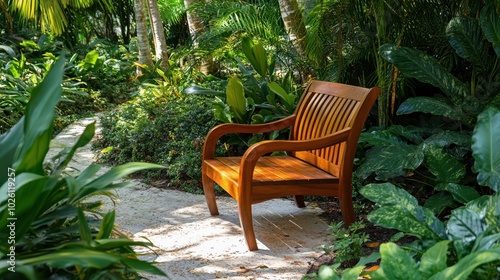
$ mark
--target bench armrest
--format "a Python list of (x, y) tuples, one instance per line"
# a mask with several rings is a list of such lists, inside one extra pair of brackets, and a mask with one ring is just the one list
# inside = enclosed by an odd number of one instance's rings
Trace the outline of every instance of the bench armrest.
[(214, 158), (215, 154), (215, 148), (218, 141), (222, 136), (227, 134), (234, 133), (263, 133), (270, 132), (283, 129), (291, 126), (294, 124), (296, 116), (292, 115), (276, 121), (263, 124), (243, 124), (227, 123), (216, 126), (209, 131), (204, 142), (203, 153), (203, 159), (207, 159)]

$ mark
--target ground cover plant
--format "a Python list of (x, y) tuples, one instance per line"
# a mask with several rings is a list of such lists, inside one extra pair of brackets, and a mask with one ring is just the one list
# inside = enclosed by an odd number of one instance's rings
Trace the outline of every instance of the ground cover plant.
[(89, 143), (94, 134), (95, 124), (89, 124), (74, 146), (62, 150), (53, 160), (54, 164), (48, 170), (44, 163), (52, 136), (56, 104), (59, 100), (62, 93), (61, 84), (65, 59), (64, 53), (51, 68), (40, 84), (33, 89), (23, 118), (7, 132), (0, 136), (0, 151), (2, 172), (0, 176), (1, 190), (4, 194), (0, 201), (1, 224), (0, 237), (8, 242), (0, 244), (0, 274), (2, 279), (29, 279), (70, 278), (100, 279), (104, 278), (137, 279), (139, 271), (161, 275), (165, 274), (150, 263), (138, 259), (132, 247), (136, 246), (151, 247), (151, 243), (147, 241), (133, 241), (115, 231), (114, 224), (114, 212), (102, 213), (98, 209), (102, 201), (88, 202), (84, 200), (97, 193), (104, 193), (109, 190), (129, 186), (127, 182), (115, 183), (113, 182), (133, 172), (149, 168), (161, 168), (162, 166), (143, 163), (130, 163), (115, 167), (101, 175), (95, 175), (102, 167), (97, 164), (92, 164), (76, 175), (69, 175), (65, 169), (75, 153), (76, 149)]

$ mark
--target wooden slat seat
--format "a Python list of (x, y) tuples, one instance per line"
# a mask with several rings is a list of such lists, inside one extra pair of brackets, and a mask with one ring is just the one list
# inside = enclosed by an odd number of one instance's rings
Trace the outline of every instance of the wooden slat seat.
[[(202, 168), (202, 179), (206, 199), (211, 215), (218, 215), (214, 191), (214, 181), (238, 201), (239, 216), (247, 244), (250, 250), (258, 249), (253, 228), (251, 205), (257, 203), (275, 198), (294, 195), (298, 206), (304, 207), (303, 195), (317, 195), (338, 197), (344, 221), (347, 226), (355, 220), (351, 189), (353, 163), (358, 139), (368, 114), (380, 91), (378, 87), (370, 89), (331, 82), (312, 81), (303, 94), (294, 114), (281, 120), (265, 124), (254, 125), (236, 124), (223, 124), (215, 127), (208, 133), (204, 144)], [(220, 137), (229, 133), (264, 133), (282, 129), (291, 127), (289, 140), (272, 140), (262, 141), (249, 147), (242, 157), (215, 157), (215, 146)], [(287, 156), (267, 156), (276, 151), (285, 151)]]

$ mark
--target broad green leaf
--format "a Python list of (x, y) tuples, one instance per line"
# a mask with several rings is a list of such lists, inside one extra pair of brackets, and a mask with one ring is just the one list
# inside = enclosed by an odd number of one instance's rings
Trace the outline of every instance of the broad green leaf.
[(498, 193), (496, 194), (491, 196), (490, 195), (488, 200), (487, 201), (485, 209), (486, 211), (485, 217), (486, 225), (487, 223), (489, 229), (490, 229), (494, 232), (500, 232), (500, 194)]
[(226, 90), (226, 101), (234, 115), (240, 122), (242, 122), (246, 113), (246, 102), (243, 85), (240, 80), (236, 77), (231, 77), (228, 82)]
[(452, 240), (463, 242), (467, 246), (470, 244), (474, 243), (478, 236), (486, 229), (486, 225), (483, 221), (483, 218), (481, 214), (467, 208), (460, 208), (453, 210), (450, 218), (446, 226), (447, 228), (448, 234)]
[(424, 159), (424, 154), (421, 146), (401, 144), (402, 145), (391, 145), (383, 147), (372, 147), (367, 153), (365, 161), (361, 163), (359, 167), (356, 171), (357, 175), (366, 178), (375, 172), (377, 180), (385, 180), (399, 176), (407, 175), (409, 171), (414, 170), (420, 166)]
[(340, 264), (335, 264), (330, 266), (326, 265), (321, 266), (318, 271), (318, 279), (323, 280), (340, 280), (341, 278), (336, 271)]
[(85, 216), (83, 211), (80, 207), (78, 210), (78, 221), (79, 226), (80, 238), (86, 244), (90, 244), (91, 240), (92, 242), (92, 237), (91, 230), (88, 224), (86, 216)]
[(484, 69), (487, 68), (488, 60), (487, 62), (488, 56), (487, 52), (488, 48), (485, 44), (479, 24), (478, 19), (467, 17), (454, 17), (449, 23), (446, 30), (446, 35), (448, 36), (450, 44), (455, 50), (457, 54), (463, 58)]
[(358, 262), (355, 266), (355, 267), (359, 266), (363, 266), (369, 263), (373, 263), (377, 262), (380, 258), (380, 254), (379, 252), (375, 252), (373, 253), (372, 253), (368, 256), (362, 256)]
[(465, 167), (462, 163), (445, 151), (440, 147), (429, 145), (431, 146), (426, 145), (424, 150), (425, 158), (424, 163), (432, 174), (436, 177), (436, 181), (440, 183), (458, 183), (465, 177), (466, 171)]
[(478, 116), (478, 120), (473, 132), (472, 139), (472, 146), (473, 156), (475, 160), (474, 165), (474, 170), (478, 173), (477, 180), (480, 185), (488, 186), (497, 192), (500, 190), (500, 111), (493, 107), (489, 107)]
[(394, 243), (388, 242), (390, 243), (385, 243), (380, 246), (381, 260), (380, 269), (384, 272), (386, 279), (397, 280), (405, 280), (410, 279), (415, 280), (424, 279), (420, 271), (419, 271), (417, 263), (413, 259), (409, 253), (404, 250)]
[(436, 187), (437, 190), (444, 190), (450, 192), (454, 199), (459, 202), (464, 204), (476, 199), (480, 197), (480, 195), (477, 191), (477, 190), (472, 187), (464, 185), (462, 185), (454, 183), (445, 183), (441, 184), (438, 184)]
[(472, 253), (459, 260), (456, 264), (432, 276), (429, 280), (447, 280), (451, 279), (458, 280), (464, 280), (468, 279), (469, 275), (479, 266), (486, 263), (498, 261), (500, 258), (500, 245), (485, 251), (477, 252)]
[(371, 145), (378, 146), (399, 145), (403, 145), (406, 143), (388, 130), (373, 130), (375, 131), (361, 133), (359, 141), (361, 143), (367, 143)]
[(425, 279), (447, 268), (447, 256), (449, 240), (439, 242), (434, 245), (423, 254), (420, 260), (420, 265), (419, 269)]
[(500, 17), (495, 10), (495, 6), (491, 3), (485, 5), (482, 10), (480, 16), (480, 24), (482, 28), (484, 35), (491, 44), (492, 42), (497, 57), (500, 57)]
[(500, 233), (496, 233), (491, 235), (481, 236), (477, 239), (476, 240), (472, 249), (471, 252), (478, 252), (490, 249), (492, 247), (496, 244), (499, 244), (500, 238)]
[(402, 47), (395, 45), (385, 44), (380, 47), (379, 51), (381, 56), (386, 60), (393, 64), (406, 76), (414, 78), (422, 82), (430, 84), (439, 88), (449, 96), (453, 98), (469, 96), (470, 92), (469, 88), (457, 78), (450, 73), (435, 59), (419, 51), (410, 48)]
[(272, 82), (268, 83), (269, 88), (275, 93), (282, 99), (286, 106), (289, 110), (293, 110), (295, 98), (296, 97), (292, 94), (288, 94), (280, 85), (275, 82)]
[(83, 61), (81, 62), (80, 62), (79, 66), (87, 70), (89, 70), (93, 69), (97, 62), (99, 57), (99, 53), (95, 50), (91, 50), (91, 51), (87, 53)]
[(106, 214), (102, 219), (99, 231), (96, 237), (96, 239), (104, 239), (109, 238), (112, 232), (114, 227), (115, 217), (115, 211), (113, 210)]
[(442, 211), (449, 207), (453, 207), (453, 209), (456, 204), (455, 205), (455, 200), (451, 194), (446, 192), (438, 192), (425, 200), (424, 207), (425, 207), (432, 211), (435, 215), (439, 215)]
[(413, 97), (405, 100), (399, 107), (396, 113), (398, 115), (410, 114), (417, 112), (429, 113), (435, 115), (444, 116), (454, 120), (459, 120), (462, 118), (462, 114), (457, 109), (442, 101), (433, 98), (427, 97)]
[(13, 57), (17, 56), (16, 55), (15, 51), (10, 47), (5, 45), (0, 45), (0, 49), (4, 50), (7, 54)]
[(343, 272), (341, 280), (355, 280), (359, 279), (359, 276), (362, 271), (363, 271), (364, 267), (365, 266), (356, 266), (356, 267), (345, 269)]
[[(45, 200), (48, 194), (44, 189), (44, 185), (53, 186), (55, 182), (55, 178), (40, 175), (31, 173), (20, 173), (15, 179), (15, 207), (14, 211), (8, 211), (8, 195), (2, 196), (0, 203), (0, 224), (2, 231), (0, 231), (0, 235), (7, 234), (4, 230), (11, 221), (9, 218), (16, 218), (16, 236), (21, 237), (27, 231), (31, 224), (41, 214), (41, 209), (42, 205), (41, 201)], [(7, 194), (8, 182), (5, 182), (1, 189), (3, 193)]]
[(15, 124), (12, 128), (5, 133), (0, 136), (0, 167), (2, 171), (0, 173), (0, 185), (3, 185), (7, 180), (9, 178), (8, 173), (9, 168), (13, 168), (14, 159), (17, 151), (24, 135), (23, 129), (24, 125), (24, 116), (19, 122)]
[(360, 193), (366, 198), (380, 205), (380, 208), (373, 211), (368, 215), (368, 220), (387, 228), (393, 228), (424, 239), (442, 240), (447, 238), (445, 233), (445, 229), (443, 223), (433, 215), (431, 211), (425, 207), (419, 206), (417, 200), (405, 190), (398, 188), (388, 182), (383, 184), (370, 184), (360, 189)]
[(29, 102), (26, 108), (24, 127), (24, 139), (21, 151), (16, 158), (14, 167), (19, 172), (31, 172), (39, 174), (44, 174), (43, 161), (48, 150), (52, 134), (53, 121), (55, 113), (54, 109), (62, 93), (62, 87), (61, 87), (64, 63), (65, 63), (64, 52), (52, 67), (44, 79), (33, 91)]
[(446, 147), (452, 144), (454, 144), (462, 148), (470, 149), (471, 143), (471, 135), (468, 133), (464, 133), (452, 131), (441, 131), (443, 132), (436, 133), (425, 139), (425, 145), (433, 145), (441, 147)]
[(266, 77), (267, 71), (267, 55), (265, 50), (260, 43), (254, 44), (253, 40), (247, 37), (243, 39), (242, 44), (242, 48), (245, 55), (253, 67), (262, 77)]

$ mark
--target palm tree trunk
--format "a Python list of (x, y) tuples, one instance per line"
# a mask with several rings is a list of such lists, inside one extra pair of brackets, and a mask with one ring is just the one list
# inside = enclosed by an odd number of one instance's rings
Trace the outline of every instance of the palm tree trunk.
[(293, 44), (296, 50), (301, 56), (305, 56), (305, 42), (306, 30), (302, 15), (298, 4), (297, 0), (278, 0), (279, 4), (282, 18), (290, 40)]
[(160, 64), (163, 70), (168, 70), (170, 66), (168, 60), (169, 59), (166, 41), (164, 33), (163, 23), (159, 11), (158, 4), (157, 0), (148, 0), (148, 6), (153, 34), (154, 43), (156, 60), (160, 60)]
[[(203, 0), (184, 0), (184, 5), (187, 11), (187, 16), (188, 26), (193, 45), (196, 49), (198, 47), (198, 43), (197, 39), (200, 35), (204, 33), (205, 29), (204, 23), (202, 18), (197, 15), (193, 8), (197, 3), (203, 3)], [(214, 73), (215, 65), (213, 61), (212, 56), (209, 54), (201, 59), (199, 71), (205, 74)]]
[[(137, 36), (138, 40), (139, 56), (139, 64), (145, 65), (149, 67), (153, 67), (153, 63), (151, 50), (148, 38), (148, 32), (146, 20), (145, 8), (143, 0), (134, 0), (134, 9), (136, 21)], [(137, 68), (137, 74), (140, 75), (141, 73), (140, 68)]]

